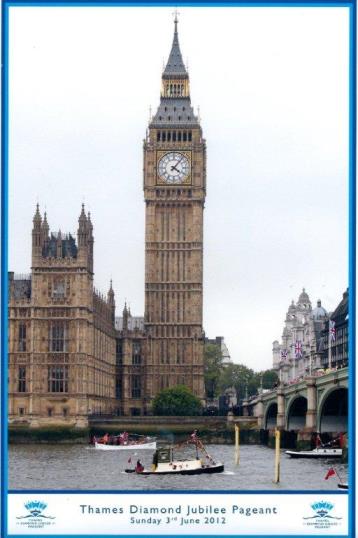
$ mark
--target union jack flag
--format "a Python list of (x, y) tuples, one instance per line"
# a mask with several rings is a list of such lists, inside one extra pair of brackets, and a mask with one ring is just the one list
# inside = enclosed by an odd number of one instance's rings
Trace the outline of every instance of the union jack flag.
[(286, 349), (282, 350), (281, 351), (281, 360), (285, 361), (287, 359), (288, 355), (288, 350)]
[(297, 340), (295, 343), (295, 357), (297, 358), (301, 358), (303, 354), (303, 348), (302, 341)]
[(336, 339), (336, 333), (335, 322), (332, 320), (330, 320), (329, 323), (329, 327), (330, 341), (335, 341)]

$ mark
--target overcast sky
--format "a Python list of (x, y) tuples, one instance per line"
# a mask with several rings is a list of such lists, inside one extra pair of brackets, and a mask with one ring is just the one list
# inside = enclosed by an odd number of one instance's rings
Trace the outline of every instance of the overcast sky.
[[(234, 362), (245, 364), (258, 371), (272, 366), (272, 341), (281, 337), (286, 310), (305, 286), (314, 306), (319, 297), (326, 310), (334, 310), (348, 284), (348, 8), (210, 8), (179, 8), (179, 37), (183, 58), (189, 65), (192, 102), (199, 109), (207, 145), (207, 197), (204, 216), (204, 329), (209, 337), (223, 334)], [(106, 294), (112, 277), (119, 316), (126, 298), (133, 314), (144, 315), (144, 208), (142, 184), (142, 144), (148, 122), (150, 105), (154, 113), (159, 101), (162, 68), (171, 48), (173, 29), (172, 7), (11, 7), (10, 12), (10, 81), (9, 270), (29, 274), (31, 262), (31, 228), (36, 202), (47, 211), (50, 230), (76, 233), (82, 201), (91, 212), (95, 239), (95, 285)]]

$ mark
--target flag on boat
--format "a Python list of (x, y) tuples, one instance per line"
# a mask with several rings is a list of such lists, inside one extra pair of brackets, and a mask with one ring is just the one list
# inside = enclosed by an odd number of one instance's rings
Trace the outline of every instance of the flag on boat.
[(325, 481), (326, 480), (332, 476), (336, 475), (336, 472), (334, 468), (330, 468), (327, 473), (325, 477)]
[(282, 350), (281, 351), (281, 360), (285, 361), (286, 359), (287, 361), (288, 354), (288, 350), (286, 349)]
[(329, 328), (330, 340), (331, 342), (336, 340), (336, 334), (335, 321), (331, 320), (329, 322)]
[(303, 354), (303, 348), (302, 341), (298, 340), (295, 343), (295, 357), (297, 358), (301, 358)]

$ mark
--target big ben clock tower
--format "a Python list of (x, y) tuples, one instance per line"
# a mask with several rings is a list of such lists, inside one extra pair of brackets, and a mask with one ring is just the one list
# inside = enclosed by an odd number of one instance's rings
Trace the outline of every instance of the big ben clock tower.
[(206, 147), (198, 117), (194, 113), (190, 99), (189, 76), (182, 59), (177, 32), (178, 21), (175, 16), (173, 43), (167, 64), (162, 74), (162, 87), (159, 107), (150, 122), (144, 146), (144, 191), (146, 207), (145, 268), (145, 329), (147, 337), (147, 347), (145, 371), (145, 386), (146, 408), (150, 409), (151, 400), (161, 389), (178, 385), (185, 385), (200, 398), (204, 399), (203, 337), (202, 316), (203, 294), (203, 215), (206, 187)]

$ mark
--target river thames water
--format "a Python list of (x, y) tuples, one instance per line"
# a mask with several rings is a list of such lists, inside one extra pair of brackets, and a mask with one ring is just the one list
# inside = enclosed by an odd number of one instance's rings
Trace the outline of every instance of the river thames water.
[[(325, 481), (325, 476), (329, 468), (333, 466), (343, 481), (347, 481), (348, 466), (334, 460), (323, 460), (291, 459), (281, 450), (281, 461), (280, 484), (273, 483), (274, 473), (274, 450), (264, 446), (252, 445), (241, 445), (240, 450), (240, 464), (235, 465), (234, 445), (207, 445), (208, 452), (215, 460), (225, 463), (225, 472), (220, 474), (193, 476), (147, 476), (125, 473), (123, 469), (133, 467), (139, 457), (146, 468), (151, 465), (152, 451), (101, 451), (88, 446), (78, 445), (49, 445), (27, 444), (25, 445), (9, 445), (9, 489), (55, 489), (96, 490), (332, 490), (337, 491), (337, 480), (334, 476)], [(193, 456), (193, 452), (185, 453), (181, 451), (180, 456)]]

